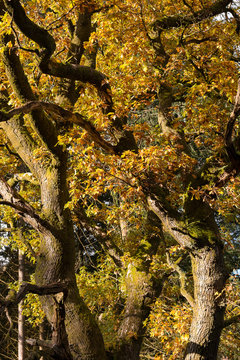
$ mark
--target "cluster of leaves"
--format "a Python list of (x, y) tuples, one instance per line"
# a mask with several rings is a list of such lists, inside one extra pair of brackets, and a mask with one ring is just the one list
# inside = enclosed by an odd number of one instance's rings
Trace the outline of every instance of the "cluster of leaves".
[(94, 271), (90, 273), (83, 266), (77, 276), (77, 282), (79, 289), (81, 295), (84, 299), (89, 308), (95, 315), (98, 319), (104, 337), (104, 341), (107, 348), (113, 347), (117, 341), (117, 331), (119, 324), (119, 315), (122, 312), (124, 295), (120, 290), (119, 284), (121, 280), (120, 277), (121, 275), (111, 259), (107, 258), (105, 259), (99, 259), (99, 263)]
[(158, 351), (160, 355), (156, 356), (155, 360), (159, 360), (163, 359), (167, 357), (170, 360), (175, 360), (184, 357), (184, 352), (188, 339), (189, 328), (191, 319), (191, 309), (186, 304), (182, 303), (169, 303), (169, 300), (163, 298), (163, 299), (157, 301), (151, 314), (149, 318), (149, 322), (150, 332), (151, 337), (157, 338), (159, 341)]

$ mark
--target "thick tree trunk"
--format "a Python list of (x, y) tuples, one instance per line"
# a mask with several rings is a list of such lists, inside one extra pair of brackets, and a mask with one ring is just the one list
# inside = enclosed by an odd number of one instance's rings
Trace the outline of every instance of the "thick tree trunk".
[(224, 264), (223, 251), (223, 246), (215, 219), (213, 211), (207, 203), (203, 201), (190, 198), (185, 201), (185, 217), (184, 222), (176, 211), (171, 212), (163, 207), (162, 203), (156, 200), (149, 198), (149, 205), (162, 222), (165, 229), (182, 247), (189, 251), (191, 256), (193, 277), (194, 295), (193, 317), (190, 332), (189, 342), (186, 349), (185, 356), (185, 360), (216, 360), (220, 337), (223, 326), (225, 307), (225, 294), (224, 290), (227, 274)]
[[(74, 267), (75, 257), (74, 235), (70, 212), (64, 207), (68, 200), (68, 193), (66, 181), (67, 154), (54, 147), (58, 155), (49, 154), (49, 162), (39, 161), (33, 157), (32, 147), (34, 144), (29, 143), (25, 135), (26, 131), (20, 120), (17, 119), (4, 125), (4, 129), (12, 144), (18, 151), (24, 161), (35, 176), (39, 180), (41, 192), (42, 210), (40, 216), (35, 218), (37, 222), (42, 219), (41, 224), (33, 224), (38, 231), (41, 238), (41, 244), (39, 254), (37, 259), (36, 280), (38, 285), (44, 285), (57, 282), (67, 282), (69, 285), (69, 291), (67, 299), (65, 303), (66, 315), (66, 327), (71, 351), (74, 359), (89, 360), (103, 360), (106, 358), (103, 340), (100, 330), (95, 320), (79, 295), (79, 293), (76, 283)], [(50, 322), (53, 315), (53, 302), (49, 296), (43, 300), (44, 309)]]
[(143, 326), (143, 322), (149, 314), (150, 310), (149, 304), (151, 303), (155, 292), (153, 288), (151, 277), (145, 271), (141, 271), (133, 264), (129, 264), (125, 281), (127, 296), (124, 313), (124, 316), (118, 331), (119, 345), (118, 351), (116, 353), (114, 359), (121, 360), (138, 360), (144, 334), (145, 330)]
[[(104, 360), (106, 357), (102, 335), (94, 318), (80, 296), (76, 283), (74, 267), (75, 263), (75, 249), (73, 229), (70, 212), (63, 208), (68, 199), (68, 193), (66, 185), (66, 161), (63, 155), (62, 164), (46, 171), (47, 178), (41, 179), (42, 214), (52, 226), (52, 231), (41, 234), (42, 239), (41, 243), (40, 254), (37, 265), (36, 274), (36, 279), (37, 283), (43, 285), (56, 282), (68, 282), (68, 295), (65, 304), (65, 323), (72, 355), (74, 359), (89, 360)], [(51, 321), (53, 314), (52, 301), (50, 297), (46, 297), (43, 301), (43, 306), (49, 320)]]
[(136, 339), (132, 338), (126, 343), (123, 343), (118, 353), (116, 354), (114, 359), (121, 360), (139, 360), (139, 356), (143, 339), (142, 338), (138, 336)]
[(185, 360), (216, 360), (221, 333), (223, 326), (225, 307), (225, 296), (224, 289), (226, 278), (226, 273), (224, 269), (224, 265), (222, 249), (220, 246), (215, 245), (211, 247), (206, 246), (192, 253), (192, 267), (194, 282), (195, 305), (194, 305), (192, 322), (190, 332), (190, 336), (185, 355)]
[[(38, 261), (36, 273), (36, 280), (38, 284), (44, 285), (56, 282), (68, 282), (68, 295), (65, 304), (66, 318), (65, 323), (71, 351), (74, 359), (89, 360), (105, 360), (105, 353), (102, 336), (95, 320), (81, 298), (76, 284), (74, 270), (74, 245), (73, 236), (71, 235), (72, 229), (65, 228), (61, 231), (57, 230), (58, 238), (47, 234), (43, 237), (40, 255)], [(44, 297), (43, 306), (48, 318), (51, 322), (53, 314), (53, 306), (52, 297)]]
[(136, 293), (135, 295), (136, 296), (135, 300), (130, 296), (127, 301), (125, 308), (124, 318), (122, 322), (118, 333), (120, 342), (119, 349), (114, 357), (118, 360), (138, 360), (143, 338), (144, 330), (142, 324), (148, 314), (143, 303), (144, 302), (143, 295), (139, 293), (139, 297)]

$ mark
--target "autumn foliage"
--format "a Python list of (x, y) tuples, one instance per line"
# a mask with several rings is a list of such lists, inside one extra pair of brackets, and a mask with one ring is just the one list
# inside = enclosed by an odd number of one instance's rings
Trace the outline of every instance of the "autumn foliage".
[[(21, 249), (36, 267), (35, 283), (44, 287), (52, 283), (68, 284), (68, 294), (64, 300), (69, 348), (66, 341), (63, 351), (71, 351), (68, 359), (99, 360), (178, 359), (197, 360), (237, 359), (237, 348), (240, 338), (234, 335), (239, 328), (239, 280), (235, 270), (239, 268), (239, 192), (240, 148), (239, 144), (240, 88), (239, 71), (240, 9), (237, 1), (221, 0), (171, 1), (147, 0), (44, 1), (0, 0), (0, 71), (0, 217), (7, 234), (1, 240), (2, 246)], [(33, 325), (38, 326), (43, 316), (39, 299), (30, 293), (25, 300), (25, 313)], [(50, 323), (55, 324), (52, 309), (58, 302), (41, 296), (42, 307)], [(19, 226), (23, 233), (19, 239)]]

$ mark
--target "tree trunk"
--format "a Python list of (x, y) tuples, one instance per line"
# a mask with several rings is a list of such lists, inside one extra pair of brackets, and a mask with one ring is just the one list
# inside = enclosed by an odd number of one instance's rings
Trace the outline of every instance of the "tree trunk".
[(185, 203), (185, 218), (183, 222), (176, 212), (165, 209), (161, 203), (157, 200), (149, 199), (149, 205), (162, 222), (165, 229), (178, 243), (190, 253), (192, 264), (192, 268), (194, 292), (194, 302), (192, 323), (191, 325), (189, 342), (186, 349), (185, 356), (185, 360), (216, 360), (220, 337), (223, 326), (225, 307), (225, 293), (224, 289), (227, 276), (224, 264), (223, 249), (223, 245), (215, 219), (214, 212), (208, 204), (201, 200), (193, 199), (189, 197)]
[(127, 295), (126, 303), (124, 309), (124, 316), (118, 331), (119, 347), (114, 359), (121, 360), (138, 360), (144, 334), (145, 330), (143, 326), (143, 322), (149, 314), (150, 310), (149, 306), (153, 299), (155, 293), (151, 277), (147, 272), (139, 270), (134, 264), (129, 264), (125, 280), (126, 291)]
[(225, 293), (224, 289), (226, 278), (226, 273), (224, 267), (222, 248), (216, 245), (211, 247), (206, 246), (192, 253), (192, 264), (194, 284), (195, 305), (194, 305), (192, 322), (190, 332), (190, 336), (185, 355), (185, 360), (216, 360), (221, 333), (223, 326), (225, 307)]
[[(77, 287), (74, 268), (75, 258), (75, 251), (73, 227), (70, 211), (64, 208), (69, 198), (66, 180), (67, 154), (60, 148), (56, 145), (54, 148), (55, 154), (49, 152), (49, 158), (47, 162), (33, 157), (34, 144), (26, 134), (26, 129), (20, 120), (16, 119), (2, 125), (14, 148), (17, 149), (20, 155), (33, 174), (38, 179), (40, 184), (42, 208), (41, 214), (33, 216), (34, 222), (29, 222), (39, 233), (41, 240), (41, 245), (37, 260), (36, 275), (36, 280), (37, 284), (42, 285), (58, 282), (66, 282), (70, 285), (67, 299), (65, 303), (66, 317), (66, 327), (71, 351), (74, 359), (89, 360), (105, 360), (106, 357), (103, 340), (98, 324), (81, 298)], [(43, 306), (50, 323), (53, 315), (53, 302), (50, 296), (43, 298)], [(10, 191), (6, 185), (4, 191)], [(30, 221), (28, 216), (26, 221)]]
[[(100, 330), (93, 316), (81, 298), (77, 287), (74, 268), (75, 262), (75, 249), (73, 227), (70, 213), (64, 206), (68, 199), (68, 194), (66, 184), (66, 162), (62, 158), (62, 165), (54, 168), (46, 172), (47, 177), (41, 181), (42, 213), (54, 229), (41, 234), (41, 242), (40, 255), (38, 259), (36, 271), (36, 279), (37, 283), (43, 285), (56, 282), (68, 282), (68, 295), (65, 303), (65, 323), (71, 352), (74, 359), (89, 360), (104, 360), (106, 357), (103, 340)], [(52, 321), (53, 313), (53, 300), (49, 297), (43, 298), (43, 306), (49, 320)]]

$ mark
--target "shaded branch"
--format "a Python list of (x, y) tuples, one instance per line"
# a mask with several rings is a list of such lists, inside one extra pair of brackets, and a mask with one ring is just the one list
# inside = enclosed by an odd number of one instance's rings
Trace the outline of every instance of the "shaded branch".
[(25, 283), (20, 286), (18, 293), (10, 296), (5, 301), (1, 301), (1, 311), (10, 306), (13, 304), (17, 304), (29, 293), (37, 294), (37, 295), (41, 296), (58, 294), (59, 293), (63, 293), (64, 297), (64, 299), (66, 299), (68, 292), (68, 290), (67, 283), (56, 283), (40, 286), (33, 284), (29, 283)]
[(183, 46), (190, 44), (199, 44), (209, 41), (213, 41), (213, 42), (217, 41), (217, 37), (211, 36), (208, 37), (200, 39), (195, 38), (188, 40), (182, 40), (181, 43)]
[(91, 67), (82, 65), (70, 64), (71, 63), (63, 64), (65, 63), (60, 63), (52, 59), (50, 59), (45, 67), (39, 66), (43, 73), (57, 77), (62, 78), (80, 81), (84, 83), (88, 83), (94, 86), (97, 90), (100, 98), (103, 102), (106, 115), (107, 114), (113, 111), (113, 107), (112, 94), (109, 82), (107, 76)]
[(155, 31), (160, 31), (179, 27), (184, 26), (195, 24), (209, 18), (220, 14), (226, 11), (226, 10), (228, 11), (229, 10), (225, 8), (233, 1), (231, 0), (217, 0), (217, 1), (213, 3), (213, 4), (193, 13), (194, 14), (188, 15), (181, 15), (167, 16), (161, 19), (154, 22), (152, 26)]
[[(7, 151), (8, 149), (9, 154), (14, 156), (20, 160), (22, 161), (21, 157), (15, 152), (11, 150), (8, 144), (6, 143), (4, 144), (0, 144), (0, 147), (6, 147)], [(1, 118), (2, 114), (0, 111), (0, 121), (1, 123)]]
[(168, 252), (166, 252), (166, 254), (168, 265), (178, 273), (180, 282), (180, 291), (182, 295), (183, 296), (184, 296), (191, 306), (192, 307), (194, 307), (194, 299), (188, 291), (187, 292), (186, 285), (186, 274), (181, 268), (178, 264), (182, 259), (179, 260), (175, 262), (172, 261)]
[(233, 110), (230, 116), (227, 126), (225, 136), (225, 144), (228, 155), (231, 162), (234, 167), (239, 172), (240, 156), (236, 151), (233, 141), (233, 132), (235, 123), (237, 119), (240, 114), (240, 80), (239, 78), (237, 93)]
[(48, 31), (42, 28), (30, 20), (27, 16), (22, 6), (21, 5), (19, 0), (4, 0), (5, 7), (12, 17), (15, 23), (23, 34), (34, 41), (36, 43), (43, 49), (41, 55), (41, 62), (44, 63), (49, 59), (54, 52), (56, 48), (55, 40), (48, 32)]
[(0, 194), (4, 200), (0, 200), (0, 204), (9, 206), (15, 209), (18, 214), (29, 224), (35, 229), (37, 230), (41, 230), (42, 232), (46, 232), (47, 230), (51, 230), (50, 226), (46, 220), (44, 220), (37, 214), (35, 209), (28, 203), (13, 189), (10, 186), (6, 181), (0, 178)]
[(236, 32), (239, 36), (240, 30), (240, 17), (236, 12), (236, 11), (232, 9), (228, 9), (227, 11), (230, 12), (236, 21), (236, 26), (237, 24), (236, 28)]
[(225, 320), (223, 326), (223, 328), (225, 328), (233, 324), (239, 323), (240, 321), (240, 314), (238, 315), (237, 315)]

